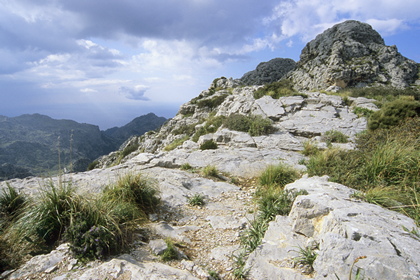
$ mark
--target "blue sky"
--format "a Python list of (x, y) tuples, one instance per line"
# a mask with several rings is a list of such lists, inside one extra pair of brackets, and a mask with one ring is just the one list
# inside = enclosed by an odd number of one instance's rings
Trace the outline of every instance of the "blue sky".
[(420, 63), (420, 0), (328, 0), (102, 0), (1, 0), (0, 8), (0, 114), (11, 117), (28, 113), (42, 113), (58, 119), (71, 119), (84, 123), (99, 125), (101, 129), (124, 125), (136, 117), (151, 112), (169, 118), (175, 115), (180, 106), (208, 87), (213, 79), (221, 76), (239, 78), (262, 62), (277, 57), (291, 58), (297, 61), (304, 45), (318, 34), (335, 24), (348, 19), (353, 19), (369, 23), (383, 36), (387, 45), (396, 45), (403, 55)]

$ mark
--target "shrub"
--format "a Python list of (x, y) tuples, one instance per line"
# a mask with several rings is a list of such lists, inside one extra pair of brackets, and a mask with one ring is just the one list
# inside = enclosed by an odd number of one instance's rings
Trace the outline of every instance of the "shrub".
[(203, 168), (201, 172), (203, 176), (208, 177), (217, 177), (219, 176), (219, 172), (215, 166), (211, 165), (207, 165), (207, 166)]
[(191, 170), (194, 168), (188, 163), (186, 163), (180, 166), (181, 170)]
[(199, 128), (193, 136), (192, 139), (192, 141), (197, 142), (200, 136), (205, 135), (209, 133), (213, 133), (217, 131), (217, 130), (223, 123), (226, 118), (227, 117), (222, 116), (219, 116), (215, 117), (209, 117), (209, 118), (205, 123), (205, 125)]
[(228, 95), (229, 94), (223, 94), (221, 95), (213, 96), (213, 97), (200, 100), (196, 102), (196, 104), (199, 108), (203, 108), (206, 107), (212, 109), (216, 108), (217, 106), (221, 105)]
[(277, 186), (284, 187), (286, 184), (294, 182), (295, 180), (299, 178), (299, 172), (293, 168), (287, 165), (281, 163), (277, 165), (271, 165), (266, 168), (259, 177), (259, 184), (263, 186), (271, 186), (275, 185)]
[(397, 126), (387, 129), (378, 129), (358, 136), (356, 141), (358, 150), (344, 151), (336, 149), (329, 149), (312, 156), (308, 162), (307, 169), (309, 176), (320, 175), (329, 175), (331, 180), (362, 191), (367, 198), (366, 199), (381, 205), (407, 214), (418, 222), (420, 221), (420, 212), (418, 192), (420, 188), (420, 160), (420, 145), (418, 140), (420, 136), (420, 118), (409, 119)]
[(289, 80), (282, 80), (280, 81), (271, 83), (266, 85), (254, 92), (254, 99), (258, 99), (266, 95), (268, 95), (275, 99), (277, 99), (283, 96), (287, 96), (298, 95), (298, 92), (293, 89), (293, 83)]
[(318, 153), (320, 150), (315, 144), (309, 141), (305, 141), (303, 144), (304, 148), (301, 152), (303, 155), (308, 156), (314, 155)]
[(0, 195), (0, 233), (5, 226), (2, 221), (6, 223), (10, 222), (16, 219), (16, 218), (23, 209), (25, 205), (27, 200), (25, 196), (21, 194), (14, 188), (8, 183), (6, 182), (7, 188), (3, 189)]
[(165, 261), (169, 261), (178, 259), (178, 252), (174, 244), (171, 239), (166, 239), (165, 241), (167, 245), (167, 247), (163, 253), (162, 256), (162, 260)]
[(187, 134), (186, 136), (185, 136), (181, 138), (179, 138), (175, 140), (170, 144), (165, 147), (164, 149), (165, 151), (169, 151), (173, 150), (184, 143), (184, 142), (190, 138)]
[(204, 142), (200, 145), (200, 149), (203, 150), (213, 149), (217, 149), (218, 147), (217, 143), (212, 140), (208, 140)]
[(91, 162), (88, 166), (87, 170), (89, 171), (95, 169), (99, 163), (100, 162), (96, 160), (92, 162)]
[(355, 107), (353, 110), (353, 113), (357, 115), (358, 117), (362, 117), (369, 118), (374, 111), (371, 110), (366, 108), (359, 107)]
[(139, 146), (139, 144), (137, 143), (133, 143), (129, 145), (124, 148), (121, 155), (123, 158), (127, 156), (133, 152), (137, 150), (138, 150)]
[(324, 141), (328, 143), (347, 143), (348, 141), (348, 136), (339, 131), (333, 130), (329, 130), (328, 132), (327, 130), (323, 136)]
[(370, 117), (368, 123), (368, 129), (373, 130), (380, 128), (389, 128), (395, 126), (399, 124), (407, 118), (411, 118), (420, 116), (420, 102), (412, 100), (404, 99), (398, 99), (384, 105), (380, 110), (373, 113)]
[(232, 114), (225, 120), (224, 124), (227, 128), (232, 130), (246, 132), (253, 136), (257, 136), (269, 134), (275, 131), (272, 125), (272, 121), (268, 119), (264, 119), (263, 117), (259, 116), (247, 116), (239, 114)]
[(200, 194), (194, 194), (193, 196), (189, 197), (188, 196), (188, 201), (189, 205), (194, 206), (200, 206), (204, 205), (204, 196)]
[(157, 208), (160, 204), (159, 192), (153, 181), (147, 178), (140, 174), (134, 175), (130, 173), (118, 179), (116, 184), (108, 186), (104, 189), (102, 200), (109, 201), (122, 201), (134, 204), (142, 211), (146, 214), (155, 212)]

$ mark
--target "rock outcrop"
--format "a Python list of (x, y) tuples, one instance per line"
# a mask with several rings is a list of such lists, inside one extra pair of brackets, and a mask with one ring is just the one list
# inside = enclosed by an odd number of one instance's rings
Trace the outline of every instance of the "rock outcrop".
[(335, 85), (344, 88), (348, 86), (355, 87), (360, 87), (368, 85), (384, 85), (399, 88), (407, 87), (416, 81), (418, 70), (418, 64), (402, 56), (398, 51), (396, 46), (386, 46), (381, 36), (368, 24), (350, 20), (336, 25), (328, 29), (306, 45), (302, 52), (296, 69), (288, 74), (288, 78), (292, 79), (297, 89), (302, 90), (324, 90)]
[(279, 80), (283, 78), (286, 74), (295, 69), (296, 65), (295, 61), (291, 59), (280, 58), (276, 58), (267, 62), (263, 62), (258, 65), (255, 70), (248, 72), (242, 76), (240, 80), (242, 85), (259, 85), (268, 84)]
[[(250, 272), (250, 279), (357, 279), (357, 274), (365, 279), (419, 279), (420, 273), (420, 255), (418, 254), (420, 238), (406, 231), (417, 227), (411, 219), (397, 212), (386, 211), (381, 207), (352, 198), (355, 191), (339, 184), (328, 182), (328, 177), (306, 177), (286, 186), (288, 191), (307, 191), (308, 195), (297, 196), (289, 216), (277, 216), (276, 220), (271, 222), (263, 240), (263, 244), (252, 253), (247, 262)], [(295, 267), (293, 260), (299, 256), (299, 250), (308, 248), (317, 254), (313, 267), (313, 271), (309, 271), (304, 267)]]

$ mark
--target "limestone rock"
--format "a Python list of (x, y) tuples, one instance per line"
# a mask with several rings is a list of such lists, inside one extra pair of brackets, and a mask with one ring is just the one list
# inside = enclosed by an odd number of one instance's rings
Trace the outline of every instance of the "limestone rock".
[(128, 255), (123, 255), (118, 258), (113, 259), (108, 262), (104, 263), (98, 267), (93, 268), (83, 273), (78, 279), (82, 280), (99, 279), (136, 279), (140, 280), (159, 279), (171, 279), (193, 280), (198, 279), (187, 271), (174, 268), (162, 263), (149, 262), (141, 263), (138, 262)]
[(332, 86), (337, 86), (343, 88), (348, 86), (355, 87), (370, 85), (389, 85), (399, 88), (404, 88), (414, 83), (418, 72), (418, 68), (415, 62), (404, 57), (399, 53), (396, 46), (386, 46), (382, 38), (370, 25), (353, 20), (349, 20), (329, 28), (306, 45), (301, 54), (299, 62), (295, 70), (289, 73), (288, 77), (296, 83), (295, 87), (300, 90), (326, 89)]
[(285, 75), (296, 67), (296, 62), (291, 59), (279, 58), (275, 58), (267, 62), (263, 62), (258, 65), (256, 69), (245, 74), (244, 74), (240, 80), (242, 84), (247, 85), (259, 85), (268, 84), (279, 80), (285, 76)]
[[(271, 222), (260, 247), (250, 255), (246, 266), (250, 268), (250, 279), (347, 279), (351, 275), (355, 277), (357, 270), (361, 271), (365, 279), (417, 279), (420, 274), (420, 242), (419, 238), (407, 232), (404, 228), (411, 230), (417, 228), (413, 220), (399, 213), (384, 209), (375, 205), (350, 198), (355, 191), (340, 184), (328, 182), (328, 177), (306, 177), (286, 186), (289, 191), (307, 190), (308, 195), (297, 196), (289, 216), (277, 216), (275, 221)], [(308, 276), (297, 271), (293, 263), (298, 254), (299, 248), (306, 248), (315, 245), (317, 256), (313, 266), (314, 271)]]

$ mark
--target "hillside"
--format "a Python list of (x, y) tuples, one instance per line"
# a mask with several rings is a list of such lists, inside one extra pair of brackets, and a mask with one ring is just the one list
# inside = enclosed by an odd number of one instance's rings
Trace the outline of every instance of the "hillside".
[[(38, 178), (17, 179), (0, 183), (4, 194), (12, 188), (31, 202), (23, 213), (4, 208), (0, 221), (5, 225), (0, 233), (0, 257), (4, 279), (318, 279), (417, 279), (420, 274), (420, 210), (418, 197), (420, 176), (420, 110), (418, 69), (404, 77), (399, 70), (386, 72), (388, 81), (398, 81), (398, 88), (391, 83), (378, 83), (374, 75), (359, 76), (359, 68), (347, 69), (347, 63), (342, 68), (352, 79), (339, 84), (329, 78), (333, 65), (320, 62), (318, 58), (347, 61), (349, 53), (382, 44), (382, 38), (367, 24), (349, 21), (337, 25), (321, 34), (302, 51), (301, 60), (295, 64), (291, 60), (277, 59), (263, 63), (240, 79), (218, 78), (196, 97), (181, 106), (176, 116), (157, 129), (126, 141), (119, 150), (99, 158), (95, 169), (45, 180)], [(399, 61), (404, 65), (416, 64), (395, 51), (378, 64)], [(62, 194), (57, 204), (53, 201), (57, 190)], [(363, 60), (352, 60), (353, 65), (365, 65)], [(366, 53), (365, 59), (377, 59), (372, 53)], [(32, 258), (27, 255), (34, 252), (43, 252)], [(379, 64), (378, 73), (387, 67)], [(338, 43), (341, 52), (334, 52)], [(318, 54), (308, 58), (307, 53), (314, 53)]]
[(11, 118), (0, 116), (0, 179), (15, 178), (22, 178), (32, 175), (49, 175), (56, 174), (60, 167), (69, 171), (85, 171), (89, 163), (98, 157), (116, 150), (125, 140), (134, 135), (141, 135), (145, 132), (159, 127), (166, 120), (151, 114), (140, 117), (123, 127), (104, 132), (100, 131), (98, 126), (87, 124), (82, 124), (69, 120), (56, 120), (40, 114), (33, 114)]

